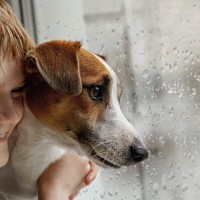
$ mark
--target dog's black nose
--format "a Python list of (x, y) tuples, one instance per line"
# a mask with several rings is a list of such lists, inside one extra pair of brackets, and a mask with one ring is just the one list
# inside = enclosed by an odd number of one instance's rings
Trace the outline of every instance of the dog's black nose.
[(132, 145), (130, 151), (131, 149), (131, 155), (134, 161), (136, 162), (140, 162), (144, 160), (148, 157), (148, 151), (143, 147), (137, 147), (136, 145)]
[(134, 161), (136, 162), (140, 162), (144, 160), (148, 157), (148, 152), (146, 148), (145, 150), (145, 148), (141, 142), (141, 141), (135, 138), (131, 147), (130, 146), (131, 155)]

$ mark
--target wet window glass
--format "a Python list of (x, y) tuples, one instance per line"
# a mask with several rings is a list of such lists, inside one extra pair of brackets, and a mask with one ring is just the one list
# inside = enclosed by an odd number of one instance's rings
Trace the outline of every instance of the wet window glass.
[(200, 165), (199, 161), (200, 145), (200, 27), (200, 2), (196, 0), (185, 1), (179, 0), (162, 0), (158, 1), (152, 0), (148, 1), (142, 0), (137, 1), (109, 0), (75, 0), (42, 0), (44, 1), (34, 0), (33, 4), (35, 31), (35, 37), (38, 43), (54, 39), (77, 40), (82, 42), (83, 47), (97, 54), (104, 55), (108, 63), (117, 74), (122, 92), (120, 100), (121, 109), (128, 120), (137, 130), (149, 152), (148, 159), (135, 166), (125, 166), (119, 169), (101, 168), (98, 179), (88, 187), (82, 190), (76, 200), (104, 200), (178, 200), (199, 199), (200, 193)]

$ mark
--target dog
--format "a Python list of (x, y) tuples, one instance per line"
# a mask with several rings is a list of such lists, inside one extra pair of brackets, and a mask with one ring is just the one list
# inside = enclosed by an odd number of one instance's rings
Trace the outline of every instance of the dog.
[[(100, 165), (117, 168), (126, 165), (133, 165), (142, 161), (148, 157), (148, 151), (144, 146), (136, 130), (128, 121), (124, 116), (120, 108), (117, 96), (117, 76), (108, 64), (101, 57), (82, 48), (80, 42), (64, 41), (51, 41), (39, 45), (27, 53), (25, 68), (27, 78), (26, 83), (24, 101), (24, 115), (15, 134), (16, 140), (13, 140), (11, 160), (4, 171), (0, 173), (1, 178), (5, 173), (8, 181), (8, 175), (13, 177), (9, 179), (15, 186), (15, 190), (9, 193), (17, 196), (23, 190), (23, 195), (28, 194), (35, 194), (37, 191), (36, 187), (38, 178), (42, 173), (50, 164), (58, 159), (65, 153), (70, 151), (74, 151), (82, 155), (86, 155)], [(3, 186), (0, 183), (0, 190)], [(9, 169), (10, 174), (6, 173)], [(3, 191), (7, 192), (5, 187)]]

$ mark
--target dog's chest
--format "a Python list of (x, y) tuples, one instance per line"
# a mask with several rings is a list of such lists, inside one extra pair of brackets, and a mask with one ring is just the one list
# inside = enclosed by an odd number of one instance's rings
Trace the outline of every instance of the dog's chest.
[(48, 165), (61, 157), (66, 151), (66, 150), (61, 147), (57, 144), (56, 137), (56, 133), (49, 129), (45, 127), (34, 117), (26, 107), (25, 111), (24, 116), (18, 127), (19, 136), (13, 152), (12, 159), (12, 165), (15, 171), (17, 177), (23, 185), (25, 187), (29, 189), (34, 189), (36, 192), (36, 184), (38, 179), (42, 172), (46, 169)]
[(74, 149), (68, 148), (67, 136), (63, 134), (59, 133), (44, 126), (37, 120), (26, 106), (25, 109), (24, 116), (18, 127), (19, 135), (13, 152), (12, 159), (12, 167), (14, 168), (15, 174), (18, 180), (20, 180), (21, 185), (26, 189), (36, 192), (37, 186), (37, 181), (39, 177), (46, 168), (53, 162), (61, 157), (65, 153), (68, 151), (72, 151)]

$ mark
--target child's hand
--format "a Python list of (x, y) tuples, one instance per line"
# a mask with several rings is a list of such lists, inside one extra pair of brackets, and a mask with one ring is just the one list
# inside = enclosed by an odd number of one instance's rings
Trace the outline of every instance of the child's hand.
[[(95, 177), (96, 178), (98, 171), (99, 168), (98, 167), (93, 161), (89, 160), (90, 170), (87, 175), (86, 175), (84, 180), (85, 184), (85, 185), (89, 185), (93, 180), (94, 182)], [(74, 200), (74, 199), (79, 193), (79, 191), (73, 194), (69, 197), (69, 200)]]
[[(90, 170), (86, 176), (85, 175), (84, 181), (85, 185), (89, 185), (96, 177), (98, 172), (98, 167), (93, 161), (89, 160), (88, 161), (88, 162), (90, 166)], [(75, 193), (70, 196), (69, 200), (74, 200), (74, 199), (79, 193), (79, 191)]]
[(80, 156), (78, 154), (69, 152), (65, 154), (61, 159), (52, 164), (43, 172), (38, 181), (39, 200), (63, 200), (72, 199), (79, 193), (80, 189), (91, 183), (95, 178), (98, 170), (96, 165), (86, 157)]
[(93, 161), (89, 160), (90, 168), (90, 170), (88, 174), (86, 175), (85, 180), (85, 184), (88, 185), (96, 178), (98, 171), (98, 167)]

